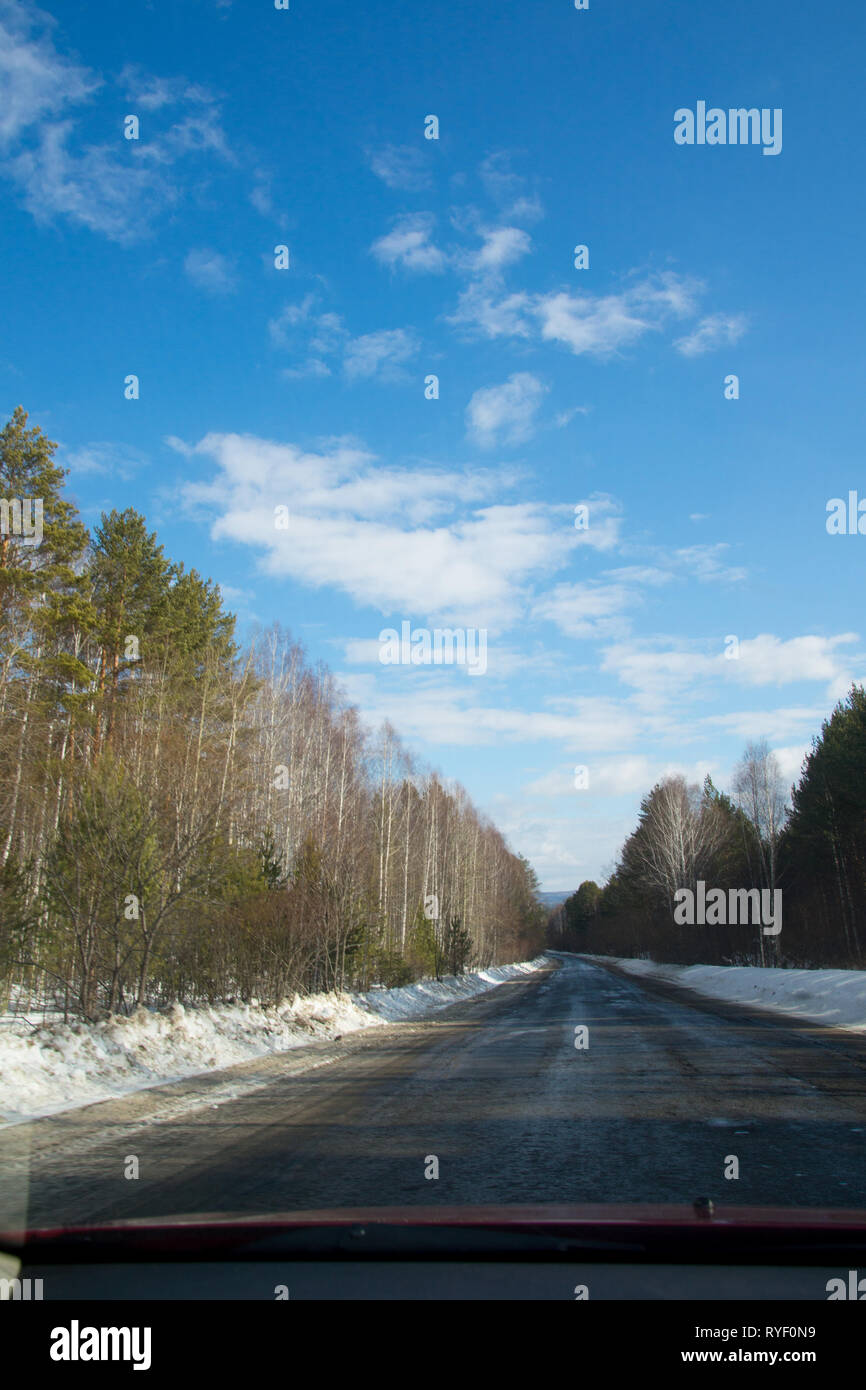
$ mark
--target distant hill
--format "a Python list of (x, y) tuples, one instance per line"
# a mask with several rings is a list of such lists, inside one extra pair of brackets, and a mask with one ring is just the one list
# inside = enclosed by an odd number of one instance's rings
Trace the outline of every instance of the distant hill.
[(546, 892), (539, 892), (537, 896), (551, 910), (572, 895), (575, 890), (562, 890), (564, 891)]

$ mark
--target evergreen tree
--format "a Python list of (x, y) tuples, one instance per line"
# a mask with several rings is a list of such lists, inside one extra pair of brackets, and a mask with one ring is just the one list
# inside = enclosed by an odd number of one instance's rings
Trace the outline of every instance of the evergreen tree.
[(103, 515), (95, 532), (89, 568), (93, 602), (98, 612), (97, 635), (101, 651), (99, 686), (101, 694), (108, 681), (116, 687), (122, 674), (140, 659), (126, 657), (127, 637), (136, 638), (140, 650), (148, 636), (164, 627), (171, 568), (154, 533), (148, 533), (144, 517), (131, 508)]

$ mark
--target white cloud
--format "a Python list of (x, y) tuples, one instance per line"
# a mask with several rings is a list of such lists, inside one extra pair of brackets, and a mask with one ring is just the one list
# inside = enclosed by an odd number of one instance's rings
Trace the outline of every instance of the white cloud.
[[(212, 483), (184, 483), (181, 493), (190, 509), (213, 515), (212, 536), (254, 548), (265, 571), (316, 587), (338, 588), (356, 601), (398, 618), (438, 617), (469, 626), (502, 626), (513, 622), (525, 611), (525, 587), (562, 566), (582, 538), (562, 520), (561, 509), (534, 503), (483, 501), (501, 496), (505, 483), (500, 472), (380, 469), (358, 445), (336, 441), (331, 448), (314, 452), (249, 436), (211, 434), (194, 446), (195, 455), (212, 459), (217, 467)], [(285, 532), (274, 528), (274, 506), (288, 505), (292, 522)]]
[(132, 242), (147, 234), (156, 215), (179, 198), (177, 174), (168, 179), (160, 170), (187, 154), (211, 152), (229, 159), (228, 149), (220, 129), (204, 120), (188, 118), (175, 125), (162, 139), (155, 138), (149, 149), (121, 158), (116, 144), (69, 149), (74, 140), (74, 123), (68, 120), (44, 127), (35, 148), (24, 150), (6, 162), (6, 169), (23, 190), (25, 206), (37, 222), (46, 222), (59, 215), (117, 242)]
[(527, 808), (526, 800), (500, 796), (493, 800), (491, 810), (497, 824), (512, 844), (525, 854), (538, 873), (543, 889), (574, 891), (583, 880), (592, 879), (601, 884), (612, 869), (611, 844), (618, 847), (633, 828), (633, 818), (621, 815), (599, 816), (597, 809), (578, 801), (568, 808), (570, 815), (554, 817), (547, 809), (542, 816), (533, 808)]
[(762, 634), (752, 639), (741, 640), (739, 644), (739, 660), (726, 662), (728, 666), (736, 668), (735, 678), (748, 685), (783, 685), (800, 681), (835, 682), (841, 678), (847, 690), (851, 682), (847, 670), (851, 659), (846, 652), (840, 652), (836, 649), (849, 646), (858, 640), (856, 633), (845, 633), (830, 637), (810, 635), (784, 640), (770, 634)]
[(663, 777), (682, 775), (690, 782), (702, 783), (706, 774), (715, 775), (715, 766), (705, 761), (692, 762), (651, 760), (644, 754), (628, 754), (613, 759), (594, 760), (587, 764), (588, 785), (579, 790), (575, 788), (574, 769), (571, 765), (557, 768), (523, 786), (523, 791), (529, 795), (549, 798), (570, 797), (588, 800), (597, 797), (643, 796)]
[(348, 665), (363, 665), (376, 666), (380, 664), (381, 643), (377, 637), (345, 640), (343, 658)]
[[(600, 578), (556, 586), (535, 603), (532, 616), (553, 622), (568, 636), (611, 639), (626, 636), (631, 629), (631, 615), (644, 601), (644, 589), (662, 589), (684, 578), (697, 578), (700, 582), (740, 580), (745, 574), (745, 570), (723, 566), (719, 558), (727, 548), (723, 543), (713, 546), (699, 546), (673, 552), (659, 547), (657, 564), (630, 565), (604, 571)], [(590, 525), (584, 536), (598, 546), (598, 520), (614, 520), (607, 514), (612, 504), (610, 499), (593, 499), (589, 504)], [(683, 652), (669, 655), (672, 665), (694, 663), (694, 653)], [(638, 666), (652, 666), (649, 654), (641, 653), (636, 659)], [(619, 538), (616, 529), (599, 548), (607, 548)]]
[(25, 206), (38, 223), (48, 222), (60, 215), (118, 242), (132, 241), (142, 234), (143, 224), (135, 223), (135, 209), (153, 200), (151, 206), (162, 199), (161, 180), (153, 169), (141, 164), (122, 164), (115, 147), (92, 147), (72, 155), (66, 147), (74, 131), (72, 121), (60, 121), (44, 128), (37, 148), (23, 151), (7, 163), (6, 168), (23, 190)]
[(699, 296), (704, 290), (704, 283), (692, 277), (684, 277), (669, 271), (653, 275), (635, 283), (622, 296), (631, 303), (661, 314), (672, 314), (677, 317), (686, 317), (695, 313)]
[(501, 226), (483, 230), (481, 234), (483, 239), (483, 246), (469, 257), (469, 263), (472, 269), (480, 273), (497, 272), (529, 253), (531, 249), (531, 240), (527, 233), (519, 228), (511, 226)]
[(347, 376), (351, 379), (376, 377), (393, 378), (394, 371), (416, 354), (419, 345), (412, 334), (402, 329), (380, 331), (360, 336), (350, 341), (345, 350), (344, 365)]
[(670, 558), (670, 562), (673, 566), (686, 570), (702, 582), (739, 582), (746, 578), (747, 570), (741, 566), (728, 566), (722, 563), (723, 556), (730, 547), (727, 543), (713, 543), (676, 549)]
[(341, 359), (347, 377), (351, 380), (377, 377), (383, 380), (401, 379), (401, 367), (418, 352), (419, 344), (414, 334), (404, 329), (380, 330), (352, 338), (340, 315), (330, 312), (317, 314), (313, 312), (317, 297), (310, 292), (300, 303), (286, 305), (278, 316), (268, 324), (272, 344), (278, 347), (303, 347), (306, 357), (298, 364), (283, 370), (284, 377), (291, 379), (313, 376), (325, 377), (331, 374), (330, 362)]
[[(69, 106), (84, 102), (103, 84), (95, 73), (65, 58), (56, 51), (50, 36), (51, 20), (37, 10), (7, 1), (0, 6), (0, 82), (4, 97), (0, 105), (0, 147), (9, 146), (38, 121), (49, 115), (56, 115)], [(44, 24), (45, 33), (33, 34), (38, 21)]]
[(370, 251), (381, 263), (391, 266), (400, 266), (408, 270), (420, 272), (441, 272), (447, 264), (446, 255), (430, 241), (434, 223), (430, 214), (419, 213), (401, 217), (391, 232), (374, 242)]
[(503, 211), (506, 216), (514, 220), (534, 221), (543, 216), (543, 209), (537, 195), (526, 193), (526, 180), (514, 173), (511, 167), (511, 155), (507, 152), (497, 152), (488, 156), (481, 164), (479, 174), (486, 193)]
[(215, 107), (209, 107), (201, 111), (188, 114), (172, 125), (142, 153), (157, 163), (168, 164), (187, 154), (211, 153), (219, 156), (229, 163), (236, 163), (237, 159), (230, 148)]
[[(700, 283), (668, 272), (642, 280), (617, 293), (597, 295), (585, 291), (562, 290), (536, 295), (519, 292), (506, 294), (484, 275), (460, 294), (457, 308), (447, 321), (491, 338), (505, 336), (525, 338), (539, 336), (542, 341), (561, 342), (575, 354), (608, 357), (632, 345), (649, 333), (659, 331), (670, 317), (684, 317), (694, 311)], [(518, 243), (506, 241), (497, 247), (497, 254), (518, 250)]]
[(237, 587), (220, 582), (219, 586), (221, 597), (227, 603), (241, 604), (245, 605), (248, 601), (256, 597), (255, 593), (250, 589)]
[(273, 198), (269, 178), (259, 171), (256, 176), (256, 181), (249, 195), (250, 203), (263, 217), (272, 218), (275, 213)]
[(160, 79), (127, 67), (121, 77), (128, 85), (132, 77), (142, 114), (151, 119), (166, 106), (182, 102), (194, 109), (150, 130), (147, 142), (126, 142), (119, 137), (96, 145), (83, 142), (74, 114), (103, 84), (98, 75), (58, 54), (51, 37), (51, 18), (32, 8), (0, 2), (0, 78), (5, 90), (0, 112), (0, 171), (19, 185), (26, 208), (40, 224), (61, 216), (118, 242), (131, 242), (148, 233), (156, 216), (181, 198), (177, 163), (189, 154), (210, 154), (229, 162), (233, 161), (215, 106), (204, 89), (177, 79)]
[(586, 415), (590, 413), (589, 407), (581, 406), (577, 407), (573, 407), (565, 411), (558, 412), (555, 417), (555, 423), (557, 428), (565, 428), (577, 414)]
[(605, 649), (601, 664), (602, 671), (614, 673), (620, 681), (647, 694), (677, 695), (687, 685), (701, 678), (707, 678), (717, 671), (722, 675), (723, 667), (719, 664), (726, 659), (720, 641), (718, 654), (711, 656), (701, 652), (685, 649), (659, 649), (646, 640), (636, 640), (617, 644)]
[(450, 516), (458, 503), (464, 504), (487, 500), (507, 487), (507, 479), (497, 471), (476, 470), (457, 473), (439, 468), (429, 468), (422, 471), (378, 466), (357, 472), (324, 492), (309, 492), (309, 501), (315, 505), (329, 505), (358, 517), (375, 519), (400, 517), (414, 525), (431, 523)]
[(287, 330), (297, 328), (301, 325), (309, 325), (305, 331), (309, 340), (309, 346), (319, 353), (329, 354), (338, 350), (348, 334), (339, 315), (333, 313), (313, 314), (316, 296), (310, 292), (300, 303), (286, 305), (277, 317), (269, 321), (268, 328), (272, 343), (276, 346), (283, 347), (293, 345), (299, 335), (290, 335)]
[[(602, 551), (612, 550), (619, 543), (622, 520), (620, 504), (607, 494), (595, 493), (581, 500), (577, 505), (587, 507), (588, 525), (586, 529), (574, 532), (579, 545)], [(605, 571), (606, 576), (611, 572)]]
[(62, 453), (62, 465), (71, 469), (73, 478), (78, 474), (99, 474), (128, 479), (149, 463), (148, 456), (137, 448), (123, 444), (101, 441), (84, 445), (71, 451)]
[(625, 616), (638, 600), (635, 592), (624, 584), (591, 581), (558, 585), (536, 601), (532, 610), (532, 617), (554, 622), (564, 634), (574, 637), (608, 638), (628, 631), (630, 624)]
[(626, 297), (618, 295), (600, 297), (564, 291), (539, 298), (536, 307), (542, 339), (563, 342), (577, 355), (587, 353), (605, 356), (631, 344), (646, 333), (652, 325), (650, 320), (637, 314)]
[[(486, 653), (486, 676), (494, 680), (507, 680), (523, 675), (530, 668), (537, 679), (542, 676), (555, 677), (562, 669), (563, 655), (536, 643), (523, 647), (507, 643), (498, 635)], [(381, 671), (380, 652), (381, 648), (378, 638), (366, 637), (335, 640), (334, 645), (342, 648), (344, 661), (350, 666), (368, 666)], [(417, 677), (418, 667), (405, 668), (407, 679)], [(457, 667), (455, 673), (462, 674)]]
[(320, 358), (311, 357), (299, 366), (295, 367), (282, 369), (281, 374), (285, 380), (301, 379), (309, 377), (322, 378), (332, 375), (331, 368)]
[(236, 287), (235, 275), (231, 265), (223, 255), (212, 248), (192, 248), (185, 258), (184, 269), (189, 278), (200, 288), (212, 294), (222, 294), (231, 293)]
[(373, 173), (390, 187), (396, 189), (415, 190), (427, 187), (430, 182), (430, 174), (428, 165), (421, 150), (415, 146), (401, 146), (387, 145), (378, 150), (368, 152), (369, 163)]
[(163, 78), (146, 72), (137, 65), (127, 64), (121, 72), (117, 80), (133, 113), (140, 114), (140, 110), (151, 111), (184, 101), (188, 101), (209, 104), (214, 100), (209, 92), (197, 84), (190, 84), (184, 77)]
[(477, 389), (471, 398), (466, 412), (468, 432), (481, 447), (491, 447), (500, 442), (516, 443), (528, 439), (533, 431), (535, 415), (542, 399), (548, 388), (531, 373), (514, 373), (503, 385)]
[(340, 315), (332, 312), (326, 312), (315, 317), (313, 321), (313, 330), (309, 346), (315, 352), (321, 354), (329, 354), (337, 351), (349, 336)]
[(605, 579), (613, 580), (652, 587), (660, 587), (672, 583), (675, 577), (672, 571), (650, 566), (641, 566), (633, 565), (605, 571)]
[(710, 731), (713, 738), (717, 738), (719, 730), (738, 739), (754, 741), (765, 737), (770, 741), (779, 738), (803, 738), (815, 732), (828, 712), (824, 706), (817, 705), (809, 707), (784, 707), (767, 710), (750, 710), (706, 716), (700, 723), (704, 730)]
[(527, 338), (533, 335), (534, 325), (528, 313), (531, 306), (530, 296), (521, 292), (503, 294), (481, 283), (473, 283), (460, 294), (456, 311), (445, 320), (453, 325), (478, 332), (491, 339), (504, 336)]
[(523, 293), (505, 294), (501, 287), (502, 274), (512, 264), (530, 252), (532, 244), (528, 232), (513, 224), (485, 225), (476, 209), (471, 207), (452, 211), (451, 221), (457, 232), (480, 240), (480, 245), (465, 245), (445, 251), (431, 241), (435, 219), (428, 213), (408, 214), (399, 219), (391, 232), (374, 243), (370, 250), (382, 263), (420, 272), (440, 272), (447, 268), (470, 274), (472, 282), (461, 292), (455, 313), (446, 316), (446, 322), (491, 336), (530, 336), (538, 330), (529, 314), (532, 304), (530, 296)]
[[(538, 599), (533, 608), (533, 617), (554, 622), (568, 636), (611, 639), (626, 637), (631, 627), (631, 615), (645, 600), (645, 590), (658, 590), (687, 579), (695, 579), (702, 583), (739, 581), (747, 574), (744, 569), (723, 565), (721, 558), (728, 546), (720, 543), (671, 551), (667, 548), (642, 548), (655, 553), (656, 563), (627, 565), (604, 571), (600, 577), (577, 583), (560, 584)], [(588, 502), (590, 526), (583, 534), (585, 539), (598, 548), (607, 548), (619, 538), (617, 529), (606, 538), (599, 534), (598, 521), (611, 521), (612, 499), (596, 498)], [(666, 669), (660, 656), (652, 651), (634, 654), (635, 669), (658, 671)], [(669, 653), (670, 668), (679, 670), (700, 660), (695, 652)]]
[(804, 759), (811, 750), (811, 743), (802, 742), (792, 745), (773, 748), (782, 778), (787, 785), (798, 782)]
[(727, 315), (719, 313), (703, 318), (690, 333), (676, 340), (674, 345), (680, 353), (686, 356), (697, 356), (720, 347), (734, 344), (741, 338), (748, 324), (744, 315)]
[[(598, 699), (577, 700), (565, 714), (545, 708), (501, 708), (485, 702), (489, 684), (486, 675), (461, 681), (443, 676), (443, 669), (382, 666), (377, 674), (341, 673), (341, 679), (351, 699), (361, 707), (365, 718), (377, 724), (387, 719), (410, 739), (435, 744), (476, 745), (552, 743), (574, 755), (607, 750), (621, 750), (640, 734), (640, 722), (628, 709), (615, 702)], [(495, 652), (495, 637), (488, 640), (488, 662)]]
[(856, 634), (846, 633), (830, 637), (807, 635), (785, 640), (771, 634), (739, 639), (737, 659), (727, 658), (721, 636), (715, 651), (684, 646), (664, 649), (646, 640), (621, 643), (605, 649), (601, 670), (615, 673), (622, 682), (646, 693), (675, 695), (698, 683), (712, 683), (715, 687), (721, 682), (745, 686), (780, 686), (804, 681), (825, 683), (833, 689), (849, 688), (852, 678), (850, 673), (851, 657), (836, 649), (847, 647), (858, 640)]

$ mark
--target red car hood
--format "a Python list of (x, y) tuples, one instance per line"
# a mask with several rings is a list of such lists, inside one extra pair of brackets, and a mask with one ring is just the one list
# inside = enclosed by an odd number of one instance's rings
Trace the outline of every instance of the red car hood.
[(141, 1218), (59, 1228), (44, 1227), (0, 1233), (0, 1247), (98, 1246), (140, 1252), (163, 1250), (203, 1254), (282, 1235), (318, 1231), (360, 1239), (391, 1231), (494, 1233), (574, 1239), (610, 1236), (618, 1238), (676, 1236), (687, 1238), (690, 1232), (702, 1239), (765, 1237), (772, 1242), (801, 1242), (812, 1236), (848, 1238), (866, 1243), (866, 1211), (858, 1209), (712, 1206), (661, 1204), (585, 1204), (577, 1205), (505, 1205), (342, 1208), (260, 1214), (200, 1213)]

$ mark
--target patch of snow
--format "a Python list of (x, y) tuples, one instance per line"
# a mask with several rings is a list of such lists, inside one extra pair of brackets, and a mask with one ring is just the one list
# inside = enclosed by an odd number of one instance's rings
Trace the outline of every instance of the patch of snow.
[(702, 994), (794, 1016), (819, 1024), (866, 1033), (866, 971), (822, 969), (788, 969), (753, 966), (681, 966), (657, 963), (643, 959), (595, 958), (610, 959), (633, 975), (664, 978)]
[(397, 989), (374, 988), (367, 994), (328, 994), (285, 1000), (271, 1008), (261, 1008), (257, 1002), (191, 1006), (175, 1003), (160, 1011), (140, 1007), (129, 1017), (114, 1016), (94, 1024), (49, 1022), (33, 1027), (20, 1017), (5, 1017), (0, 1035), (0, 1126), (70, 1109), (197, 1074), (222, 1069), (263, 1056), (302, 1047), (319, 1039), (332, 1039), (357, 1030), (422, 1017), (460, 999), (476, 996), (502, 983), (534, 973), (546, 963), (544, 955), (536, 960), (487, 969), (458, 977), (422, 981)]

